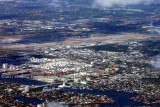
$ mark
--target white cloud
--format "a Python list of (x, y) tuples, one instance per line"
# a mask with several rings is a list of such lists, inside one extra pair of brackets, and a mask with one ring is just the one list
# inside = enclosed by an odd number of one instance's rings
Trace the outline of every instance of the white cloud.
[(155, 0), (94, 0), (93, 7), (111, 7), (115, 5), (122, 6), (124, 6), (134, 4), (148, 4), (154, 1)]
[(155, 57), (151, 60), (152, 65), (156, 68), (160, 68), (160, 56), (159, 55)]
[(48, 4), (51, 6), (57, 7), (61, 7), (61, 4), (59, 0), (53, 0)]
[(61, 103), (50, 102), (47, 107), (69, 107), (67, 105), (59, 104)]

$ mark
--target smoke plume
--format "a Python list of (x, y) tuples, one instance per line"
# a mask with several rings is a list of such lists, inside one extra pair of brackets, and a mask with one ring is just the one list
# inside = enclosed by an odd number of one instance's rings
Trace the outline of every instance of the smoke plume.
[(132, 5), (137, 4), (149, 4), (153, 2), (155, 0), (94, 0), (93, 7), (111, 7), (115, 5), (122, 6)]

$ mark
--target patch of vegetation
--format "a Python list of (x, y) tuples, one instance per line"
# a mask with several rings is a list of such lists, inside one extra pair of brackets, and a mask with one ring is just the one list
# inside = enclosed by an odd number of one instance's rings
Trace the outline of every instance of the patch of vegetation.
[(139, 50), (144, 54), (147, 54), (149, 56), (155, 56), (160, 54), (160, 41), (158, 40), (156, 41), (144, 41), (140, 42), (144, 45), (140, 47), (139, 46)]
[(158, 78), (143, 78), (143, 80), (151, 83), (160, 85), (160, 77)]
[(101, 51), (105, 50), (104, 51), (119, 52), (129, 52), (128, 46), (126, 45), (121, 45), (111, 44), (109, 44), (107, 45), (96, 46), (88, 47), (86, 48), (92, 49), (96, 51), (98, 51), (103, 50)]

